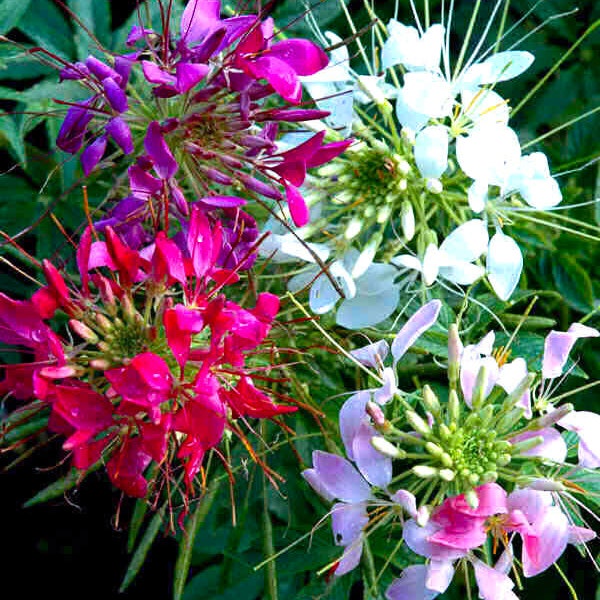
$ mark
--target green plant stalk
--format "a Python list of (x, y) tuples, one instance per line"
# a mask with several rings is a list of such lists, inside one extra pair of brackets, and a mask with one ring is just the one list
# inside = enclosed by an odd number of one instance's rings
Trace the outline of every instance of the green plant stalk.
[[(269, 488), (266, 475), (263, 471), (262, 478), (262, 493), (263, 499), (262, 522), (263, 546), (263, 551), (266, 558), (274, 557), (275, 552), (273, 537), (273, 530), (271, 518), (269, 511), (269, 503), (268, 496)], [(271, 559), (266, 565), (264, 573), (265, 583), (265, 600), (278, 600), (278, 591), (276, 561)], [(267, 433), (267, 423), (263, 420), (261, 423), (261, 437), (265, 438)]]

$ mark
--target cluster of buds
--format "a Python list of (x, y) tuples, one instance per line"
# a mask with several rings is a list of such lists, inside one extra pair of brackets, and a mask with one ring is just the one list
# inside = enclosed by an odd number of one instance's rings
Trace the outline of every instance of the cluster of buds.
[[(141, 497), (160, 492), (165, 481), (181, 472), (189, 493), (193, 493), (205, 454), (212, 448), (225, 461), (218, 447), (223, 437), (237, 436), (247, 443), (242, 425), (247, 418), (271, 418), (296, 410), (295, 406), (278, 405), (254, 383), (254, 375), (266, 371), (260, 353), (277, 353), (274, 347), (261, 348), (279, 310), (279, 298), (269, 293), (259, 293), (254, 308), (246, 309), (227, 298), (226, 291), (240, 279), (235, 270), (215, 266), (223, 245), (221, 226), (212, 226), (203, 211), (195, 206), (191, 212), (189, 230), (181, 245), (161, 231), (152, 245), (139, 251), (130, 247), (108, 226), (103, 241), (93, 239), (95, 232), (89, 227), (81, 237), (77, 253), (80, 287), (69, 286), (59, 271), (47, 260), (42, 265), (48, 284), (24, 302), (0, 294), (0, 341), (33, 351), (32, 363), (6, 366), (0, 389), (18, 399), (34, 402), (15, 411), (5, 423), (4, 433), (35, 412), (48, 414), (47, 429), (67, 437), (62, 447), (72, 453), (73, 465), (84, 472), (102, 462), (115, 486), (130, 496)], [(56, 334), (49, 321), (59, 313), (68, 317), (66, 330)]]
[[(595, 537), (594, 531), (579, 526), (585, 522), (574, 501), (566, 511), (561, 496), (586, 493), (573, 479), (578, 467), (567, 462), (567, 445), (555, 425), (579, 435), (579, 467), (600, 468), (600, 455), (592, 430), (600, 416), (574, 411), (572, 405), (554, 403), (543, 390), (548, 389), (546, 382), (562, 375), (571, 348), (579, 338), (600, 336), (600, 332), (576, 322), (567, 332), (552, 331), (546, 339), (541, 374), (530, 372), (523, 358), (508, 361), (508, 348), (493, 349), (493, 331), (477, 344), (463, 347), (454, 324), (448, 333), (448, 398), (441, 398), (427, 385), (411, 394), (397, 388), (395, 366), (412, 344), (436, 322), (442, 304), (437, 299), (420, 308), (396, 335), (390, 347), (384, 340), (352, 351), (353, 359), (372, 369), (381, 387), (357, 392), (345, 402), (339, 414), (340, 430), (348, 458), (318, 451), (313, 454), (314, 467), (303, 472), (306, 480), (324, 499), (340, 501), (332, 509), (335, 542), (345, 548), (342, 558), (332, 565), (335, 575), (342, 575), (357, 566), (368, 535), (403, 516), (402, 538), (412, 551), (431, 560), (428, 565), (410, 567), (387, 589), (387, 599), (432, 598), (449, 586), (457, 560), (472, 564), (482, 597), (491, 600), (505, 598), (514, 585), (503, 568), (514, 561), (509, 534), (519, 533), (523, 539), (521, 563), (525, 577), (536, 575), (555, 562), (569, 543), (581, 544)], [(491, 535), (495, 554), (499, 541), (504, 552), (495, 565), (483, 548)], [(384, 366), (391, 350), (393, 366)], [(398, 536), (396, 530), (387, 537)]]

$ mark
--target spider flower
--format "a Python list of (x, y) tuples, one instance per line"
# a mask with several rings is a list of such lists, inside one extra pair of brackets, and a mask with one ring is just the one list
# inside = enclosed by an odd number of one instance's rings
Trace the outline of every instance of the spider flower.
[[(240, 279), (235, 271), (215, 265), (226, 248), (222, 226), (212, 223), (198, 206), (192, 212), (183, 249), (161, 231), (153, 244), (138, 251), (130, 247), (107, 225), (104, 240), (94, 240), (90, 228), (84, 232), (76, 255), (81, 284), (78, 290), (68, 285), (59, 271), (47, 260), (43, 263), (47, 284), (26, 301), (15, 301), (1, 294), (2, 311), (0, 341), (32, 350), (34, 361), (17, 367), (7, 366), (0, 388), (20, 400), (35, 399), (34, 404), (49, 413), (48, 428), (65, 436), (64, 449), (71, 452), (75, 468), (85, 471), (102, 460), (113, 484), (130, 496), (141, 497), (161, 489), (148, 465), (155, 463), (169, 477), (181, 469), (190, 494), (207, 452), (218, 445), (225, 434), (239, 436), (246, 443), (242, 425), (247, 419), (273, 418), (297, 408), (277, 404), (254, 382), (254, 374), (266, 368), (252, 363), (271, 328), (279, 308), (279, 299), (271, 293), (259, 293), (254, 308), (246, 309), (226, 297), (226, 290)], [(56, 333), (49, 322), (58, 310), (68, 316), (68, 332)]]
[(84, 171), (87, 175), (99, 164), (106, 151), (108, 137), (126, 154), (134, 154), (148, 172), (152, 166), (160, 184), (152, 192), (174, 211), (187, 213), (180, 187), (185, 184), (196, 196), (222, 195), (224, 187), (278, 201), (286, 199), (294, 223), (300, 226), (309, 221), (308, 208), (299, 190), (308, 169), (322, 165), (345, 150), (349, 141), (324, 142), (324, 133), (318, 133), (305, 142), (285, 151), (277, 150), (277, 136), (279, 123), (318, 120), (328, 115), (328, 111), (294, 106), (302, 102), (302, 89), (299, 77), (311, 75), (326, 66), (328, 59), (322, 49), (310, 41), (296, 38), (274, 41), (274, 24), (271, 18), (261, 20), (260, 15), (242, 15), (220, 19), (220, 3), (189, 0), (182, 15), (178, 32), (171, 31), (168, 23), (164, 31), (158, 32), (134, 26), (126, 43), (137, 48), (134, 52), (103, 61), (93, 57), (62, 69), (62, 77), (79, 80), (94, 93), (88, 99), (70, 108), (57, 140), (59, 147), (72, 155), (85, 146), (81, 157)]

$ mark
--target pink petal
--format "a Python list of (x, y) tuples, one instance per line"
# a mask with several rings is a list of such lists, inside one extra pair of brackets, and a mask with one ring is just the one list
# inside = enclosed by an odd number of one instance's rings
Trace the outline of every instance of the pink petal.
[(152, 389), (161, 392), (169, 392), (173, 383), (173, 378), (166, 362), (159, 356), (151, 352), (147, 352), (138, 355), (132, 360), (130, 364), (139, 374), (147, 385)]
[(588, 468), (595, 468), (600, 467), (600, 415), (587, 411), (573, 411), (561, 419), (558, 424), (568, 430), (577, 432), (579, 439), (579, 447), (578, 451), (579, 465)]
[(454, 573), (454, 567), (452, 562), (446, 561), (433, 560), (428, 564), (426, 583), (427, 589), (442, 593), (446, 591), (452, 580)]
[(379, 434), (372, 426), (365, 422), (362, 422), (352, 442), (352, 451), (356, 465), (361, 473), (369, 483), (383, 489), (387, 488), (392, 478), (392, 459), (378, 452), (371, 444), (371, 438)]
[(369, 392), (361, 391), (350, 397), (344, 404), (340, 410), (339, 415), (339, 422), (340, 432), (348, 458), (355, 460), (352, 449), (354, 440), (362, 423), (366, 417), (366, 413), (365, 408), (370, 396)]
[(371, 492), (369, 484), (365, 481), (355, 468), (345, 459), (336, 455), (320, 451), (313, 451), (313, 463), (320, 480), (330, 493), (343, 502), (353, 503), (365, 501), (371, 497)]
[(367, 514), (365, 503), (348, 504), (344, 503), (338, 503), (333, 506), (331, 513), (332, 519), (332, 528), (336, 545), (347, 546), (359, 538), (369, 521)]
[(526, 432), (511, 439), (511, 444), (540, 436), (544, 440), (535, 447), (520, 453), (525, 456), (538, 456), (559, 463), (563, 463), (567, 455), (567, 448), (566, 443), (560, 434), (556, 429), (550, 427), (548, 428)]
[(428, 568), (424, 565), (412, 565), (403, 570), (400, 578), (394, 580), (385, 593), (387, 600), (433, 600), (438, 594), (438, 592), (427, 588), (426, 584)]
[(441, 302), (438, 300), (433, 300), (428, 303), (415, 312), (397, 334), (392, 343), (391, 348), (392, 354), (394, 358), (394, 366), (411, 346), (416, 342), (416, 340), (436, 322), (441, 308)]
[(389, 346), (386, 340), (381, 340), (379, 341), (351, 351), (350, 354), (360, 362), (363, 364), (373, 368), (379, 368), (382, 364), (389, 352)]
[(362, 537), (359, 537), (347, 547), (337, 564), (334, 573), (336, 577), (341, 576), (353, 570), (359, 563), (362, 555), (363, 543)]
[(570, 326), (567, 332), (551, 331), (545, 340), (542, 370), (542, 374), (543, 378), (554, 378), (560, 376), (562, 373), (572, 347), (579, 338), (598, 337), (600, 333), (598, 330), (588, 327), (579, 323), (575, 323)]
[(531, 577), (542, 572), (555, 563), (565, 550), (569, 537), (569, 524), (566, 515), (556, 506), (551, 506), (546, 509), (540, 519), (533, 524), (534, 534), (523, 536), (523, 550), (522, 554), (523, 572), (526, 577)]
[(484, 600), (518, 600), (516, 595), (511, 591), (514, 586), (513, 582), (507, 575), (477, 559), (473, 559), (472, 562), (474, 569), (480, 597)]
[(330, 492), (323, 481), (322, 481), (317, 472), (314, 468), (307, 469), (302, 471), (301, 475), (314, 490), (321, 496), (326, 500), (331, 502), (335, 499), (335, 495)]
[[(499, 376), (496, 384), (500, 386), (509, 394), (513, 392), (528, 374), (526, 362), (523, 358), (516, 358), (516, 359), (500, 367)], [(532, 418), (530, 391), (528, 388), (523, 394), (517, 405), (525, 408), (525, 418)]]

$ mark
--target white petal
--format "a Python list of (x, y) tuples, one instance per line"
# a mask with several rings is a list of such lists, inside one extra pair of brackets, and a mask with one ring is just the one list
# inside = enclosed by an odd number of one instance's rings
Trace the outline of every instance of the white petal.
[(358, 295), (351, 299), (345, 300), (341, 303), (336, 316), (336, 322), (340, 325), (349, 329), (359, 329), (376, 324), (384, 320), (392, 314), (398, 305), (399, 297), (399, 290), (396, 285), (376, 295)]
[(456, 261), (452, 264), (448, 263), (440, 268), (440, 276), (459, 285), (470, 285), (485, 275), (485, 269), (481, 266), (463, 261)]
[(364, 273), (356, 281), (357, 294), (369, 296), (370, 295), (377, 295), (384, 292), (388, 289), (394, 286), (393, 282), (399, 272), (391, 265), (380, 263), (372, 263)]
[(482, 123), (474, 128), (468, 136), (459, 136), (456, 141), (456, 147), (457, 159), (462, 170), (472, 179), (486, 181), (494, 185), (502, 185), (508, 170), (519, 160), (521, 152), (517, 134), (510, 128), (501, 124), (491, 123)]
[(403, 64), (408, 67), (407, 61), (409, 61), (414, 48), (418, 47), (419, 38), (419, 34), (416, 28), (412, 26), (406, 26), (392, 18), (387, 25), (388, 33), (388, 38), (383, 46), (381, 57), (383, 71), (398, 64)]
[(431, 118), (440, 118), (451, 115), (454, 97), (453, 87), (442, 76), (435, 73), (427, 72), (412, 72), (406, 73), (404, 77), (403, 100), (413, 111), (428, 115)]
[(517, 285), (523, 268), (523, 258), (519, 247), (513, 239), (499, 231), (492, 238), (489, 245), (486, 265), (488, 274), (488, 279), (498, 297), (502, 300), (507, 300), (511, 296)]
[(489, 187), (486, 181), (479, 180), (475, 180), (468, 190), (468, 199), (469, 207), (476, 213), (482, 212), (485, 208), (486, 203), (488, 199), (488, 191)]
[(287, 286), (289, 291), (295, 294), (308, 287), (318, 276), (320, 272), (320, 267), (311, 267), (292, 277), (288, 282)]
[(309, 305), (312, 311), (317, 314), (323, 314), (332, 310), (337, 302), (341, 297), (332, 284), (327, 276), (321, 274), (310, 288), (309, 295)]
[(459, 261), (472, 262), (481, 256), (485, 251), (488, 245), (489, 238), (486, 225), (481, 219), (473, 219), (461, 225), (451, 232), (449, 236), (444, 240), (440, 246), (440, 251), (450, 257), (455, 261)]
[(500, 95), (493, 91), (484, 88), (480, 88), (475, 90), (464, 90), (461, 95), (462, 112), (467, 116), (475, 123), (499, 123), (503, 125), (507, 125), (509, 118), (509, 111), (508, 104)]
[(493, 55), (480, 63), (475, 64), (465, 71), (460, 80), (462, 84), (479, 85), (508, 80), (513, 78), (519, 75), (527, 69), (533, 62), (535, 57), (531, 53), (523, 51), (504, 51)]
[(391, 264), (420, 272), (422, 272), (422, 266), (421, 262), (417, 257), (407, 254), (403, 254), (392, 258), (390, 261)]
[(440, 256), (439, 249), (433, 244), (429, 244), (426, 249), (423, 260), (422, 266), (423, 282), (428, 286), (433, 284), (438, 277), (440, 266)]
[(414, 109), (406, 102), (405, 97), (404, 90), (400, 89), (397, 94), (396, 105), (396, 116), (403, 127), (409, 128), (413, 131), (418, 131), (426, 125), (430, 117), (429, 115)]
[(414, 155), (417, 166), (422, 176), (426, 178), (438, 178), (443, 174), (447, 167), (448, 163), (448, 131), (445, 126), (437, 125), (433, 125), (425, 128), (417, 134), (414, 149)]

